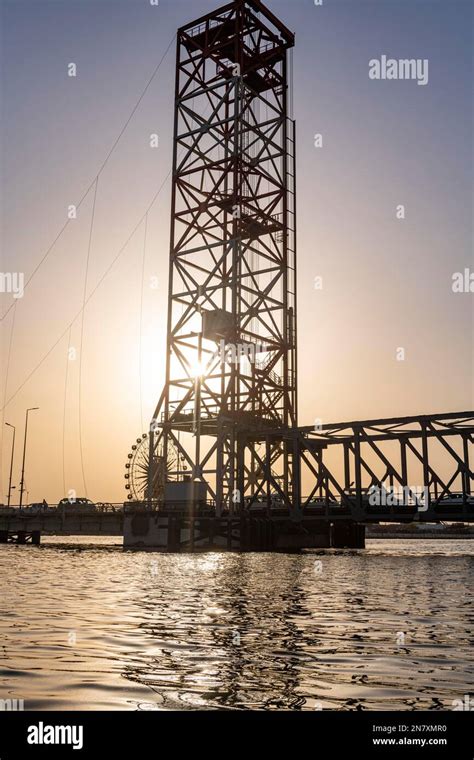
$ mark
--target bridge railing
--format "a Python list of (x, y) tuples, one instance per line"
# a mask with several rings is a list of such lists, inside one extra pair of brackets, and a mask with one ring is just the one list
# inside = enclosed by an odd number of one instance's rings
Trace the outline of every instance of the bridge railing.
[(19, 514), (27, 516), (31, 516), (45, 514), (95, 514), (116, 513), (124, 511), (124, 502), (118, 503), (93, 503), (89, 505), (70, 503), (66, 504), (33, 504), (21, 506), (17, 504), (8, 506), (4, 504), (0, 504), (0, 515), (8, 513)]

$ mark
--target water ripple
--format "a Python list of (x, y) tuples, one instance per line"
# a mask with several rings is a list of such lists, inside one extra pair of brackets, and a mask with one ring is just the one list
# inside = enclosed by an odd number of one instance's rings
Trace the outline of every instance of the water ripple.
[(176, 555), (145, 552), (123, 552), (116, 539), (91, 539), (83, 546), (78, 538), (49, 539), (40, 547), (0, 546), (0, 698), (24, 698), (26, 709), (304, 709), (452, 709), (452, 701), (474, 690), (472, 585), (474, 566), (470, 541), (371, 541), (366, 551), (313, 552), (301, 555), (239, 554)]

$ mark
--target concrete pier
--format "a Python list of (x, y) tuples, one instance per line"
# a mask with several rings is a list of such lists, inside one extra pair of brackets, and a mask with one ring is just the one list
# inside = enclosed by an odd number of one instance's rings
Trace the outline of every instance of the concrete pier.
[(365, 525), (360, 523), (344, 521), (339, 521), (331, 524), (331, 546), (335, 548), (365, 548)]
[(0, 544), (4, 544), (11, 543), (21, 545), (40, 545), (41, 537), (41, 532), (38, 530), (26, 531), (28, 530), (0, 530)]
[(346, 520), (335, 523), (316, 519), (306, 518), (296, 521), (284, 516), (248, 515), (219, 517), (199, 514), (192, 516), (183, 512), (144, 512), (125, 515), (124, 524), (124, 548), (147, 548), (171, 552), (220, 551), (272, 551), (295, 552), (307, 548), (365, 548), (365, 526)]

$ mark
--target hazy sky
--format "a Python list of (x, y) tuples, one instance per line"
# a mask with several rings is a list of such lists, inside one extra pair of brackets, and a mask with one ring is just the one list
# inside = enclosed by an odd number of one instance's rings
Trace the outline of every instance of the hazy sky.
[[(267, 4), (296, 34), (294, 57), (294, 114), (297, 121), (299, 353), (300, 423), (466, 410), (474, 407), (473, 293), (452, 293), (452, 274), (473, 266), (472, 60), (473, 4), (468, 0), (327, 0), (319, 8), (310, 0), (271, 0)], [(174, 43), (98, 180), (86, 292), (91, 293), (144, 214), (158, 188), (163, 187), (148, 215), (145, 250), (143, 221), (87, 305), (84, 316), (81, 397), (85, 486), (79, 453), (79, 392), (81, 317), (72, 322), (82, 308), (94, 186), (20, 298), (1, 324), (3, 419), (18, 426), (14, 481), (18, 485), (25, 408), (40, 406), (30, 417), (26, 481), (29, 501), (62, 498), (64, 487), (98, 500), (122, 501), (124, 464), (131, 444), (147, 425), (162, 389), (164, 368), (170, 197), (171, 138), (173, 111)], [(67, 219), (68, 206), (77, 203), (89, 187), (178, 27), (219, 6), (210, 0), (160, 0), (158, 8), (144, 0), (2, 0), (2, 272), (24, 272), (27, 279), (45, 255)], [(429, 82), (424, 87), (411, 80), (369, 80), (369, 60), (382, 57), (429, 59)], [(1, 502), (6, 499), (12, 430), (3, 427)], [(2, 316), (14, 300), (7, 294), (0, 296)], [(159, 148), (149, 148), (151, 133), (159, 134)], [(404, 204), (406, 219), (396, 219), (396, 207)], [(77, 65), (77, 77), (67, 77), (67, 65)], [(313, 146), (316, 133), (323, 135), (323, 148)], [(397, 348), (405, 348), (405, 361), (397, 361)], [(68, 348), (75, 348), (76, 358), (68, 361)], [(316, 277), (322, 277), (322, 291), (314, 287)], [(52, 348), (38, 370), (29, 375)]]

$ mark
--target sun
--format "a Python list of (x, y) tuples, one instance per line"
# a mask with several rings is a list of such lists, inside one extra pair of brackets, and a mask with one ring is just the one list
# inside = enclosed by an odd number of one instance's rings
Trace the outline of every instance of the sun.
[(193, 356), (189, 363), (189, 371), (191, 377), (197, 379), (202, 378), (205, 373), (206, 369), (205, 363), (201, 358), (200, 360), (197, 356)]

